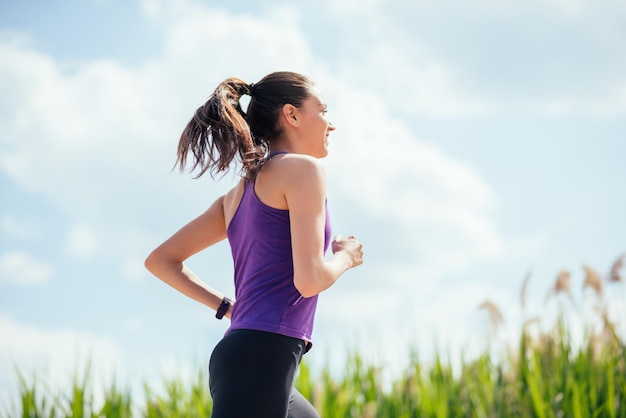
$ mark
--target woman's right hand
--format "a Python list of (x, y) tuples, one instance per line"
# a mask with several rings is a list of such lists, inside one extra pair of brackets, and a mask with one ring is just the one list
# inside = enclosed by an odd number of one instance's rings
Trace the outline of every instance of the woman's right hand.
[(361, 265), (363, 262), (363, 244), (357, 240), (355, 236), (351, 235), (345, 238), (340, 235), (336, 235), (333, 239), (331, 246), (333, 254), (344, 251), (349, 257), (351, 261), (351, 268)]

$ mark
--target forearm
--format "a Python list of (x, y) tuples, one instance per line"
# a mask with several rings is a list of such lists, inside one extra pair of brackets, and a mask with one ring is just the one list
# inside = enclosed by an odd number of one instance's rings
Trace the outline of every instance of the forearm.
[[(183, 294), (191, 298), (216, 311), (219, 307), (224, 297), (222, 293), (204, 283), (195, 273), (181, 262), (172, 262), (158, 261), (148, 258), (146, 261), (146, 268), (158, 278)], [(230, 318), (232, 307), (232, 305), (224, 316)]]

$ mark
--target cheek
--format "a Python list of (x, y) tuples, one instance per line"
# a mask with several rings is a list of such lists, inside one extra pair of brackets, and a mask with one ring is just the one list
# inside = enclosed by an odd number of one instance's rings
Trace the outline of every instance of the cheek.
[(327, 119), (325, 118), (321, 118), (319, 122), (320, 129), (326, 131), (324, 132), (328, 131), (329, 125), (330, 125)]

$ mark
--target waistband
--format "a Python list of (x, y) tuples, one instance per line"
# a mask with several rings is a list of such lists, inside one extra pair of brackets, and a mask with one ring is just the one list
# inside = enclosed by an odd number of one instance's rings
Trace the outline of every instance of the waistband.
[(303, 351), (303, 355), (307, 353), (312, 347), (312, 343), (308, 341), (301, 339), (272, 332), (259, 330), (238, 328), (229, 331), (225, 336), (246, 335), (251, 336), (255, 336), (259, 338), (266, 338), (274, 340), (277, 342), (300, 345)]

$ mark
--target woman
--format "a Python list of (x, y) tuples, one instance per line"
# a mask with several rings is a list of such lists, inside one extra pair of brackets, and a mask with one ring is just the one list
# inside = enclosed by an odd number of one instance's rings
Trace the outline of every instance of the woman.
[[(231, 326), (210, 357), (209, 370), (214, 418), (229, 417), (319, 417), (312, 405), (293, 388), (293, 382), (301, 357), (310, 349), (317, 295), (329, 287), (347, 270), (363, 262), (362, 244), (353, 237), (335, 237), (330, 243), (330, 225), (326, 205), (326, 176), (319, 159), (328, 155), (328, 135), (336, 128), (326, 119), (326, 107), (313, 83), (306, 76), (289, 72), (275, 72), (253, 85), (232, 77), (222, 82), (204, 105), (199, 108), (184, 130), (179, 141), (177, 165), (184, 171), (189, 156), (192, 162), (191, 171), (198, 170), (198, 177), (208, 172), (212, 175), (228, 172), (235, 159), (241, 164), (241, 179), (235, 187), (215, 201), (207, 211), (181, 229), (152, 252), (146, 260), (146, 267), (156, 276), (186, 295), (217, 311), (216, 318), (231, 317)], [(236, 302), (207, 285), (183, 264), (186, 258), (227, 237), (233, 254)], [(247, 113), (239, 106), (242, 95), (250, 95)], [(330, 244), (333, 254), (328, 259), (323, 255)]]

